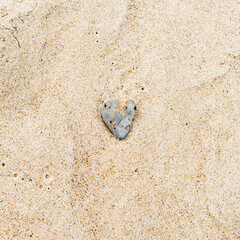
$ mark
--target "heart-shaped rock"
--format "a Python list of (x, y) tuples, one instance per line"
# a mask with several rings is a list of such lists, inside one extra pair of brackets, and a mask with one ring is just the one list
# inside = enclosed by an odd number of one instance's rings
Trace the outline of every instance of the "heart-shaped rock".
[(125, 138), (130, 130), (133, 117), (136, 111), (136, 106), (133, 100), (128, 100), (123, 107), (120, 102), (117, 100), (109, 100), (111, 101), (106, 101), (101, 109), (101, 113), (104, 121), (107, 126), (114, 135), (121, 140)]

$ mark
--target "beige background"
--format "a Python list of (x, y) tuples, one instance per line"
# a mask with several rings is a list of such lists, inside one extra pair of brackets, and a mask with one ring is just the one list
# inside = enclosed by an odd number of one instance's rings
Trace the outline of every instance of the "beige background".
[[(122, 0), (54, 0), (0, 0), (0, 145), (0, 239), (236, 239), (240, 239), (240, 34), (240, 0), (199, 1), (161, 0), (140, 1)], [(125, 140), (119, 141), (110, 133), (102, 122), (99, 110), (102, 102), (109, 99), (134, 100), (138, 108), (130, 134)]]

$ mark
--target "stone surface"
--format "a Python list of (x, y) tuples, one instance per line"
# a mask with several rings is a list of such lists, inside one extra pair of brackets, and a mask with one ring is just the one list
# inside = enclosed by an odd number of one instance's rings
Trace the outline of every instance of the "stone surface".
[(106, 101), (101, 109), (101, 113), (104, 121), (107, 126), (112, 133), (118, 138), (121, 140), (125, 138), (129, 132), (130, 130), (133, 117), (136, 111), (136, 106), (134, 102), (135, 101), (129, 100), (122, 106), (120, 102), (117, 100), (112, 100), (110, 101)]
[[(93, 0), (3, 0), (0, 6), (0, 239), (35, 239), (44, 240), (133, 239), (146, 240), (206, 239), (213, 240), (226, 239), (237, 240), (240, 235), (240, 184), (240, 46), (239, 42), (240, 10), (239, 0), (196, 1), (184, 0)], [(99, 107), (105, 99), (134, 100), (138, 108), (134, 118), (133, 128), (126, 140), (120, 141), (109, 133), (102, 121)]]

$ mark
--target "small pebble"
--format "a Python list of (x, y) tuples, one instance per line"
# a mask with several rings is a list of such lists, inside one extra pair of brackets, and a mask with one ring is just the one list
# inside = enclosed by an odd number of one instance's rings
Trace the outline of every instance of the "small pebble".
[(101, 113), (104, 121), (107, 126), (110, 130), (117, 138), (121, 140), (125, 138), (129, 132), (130, 130), (133, 117), (136, 111), (136, 105), (133, 100), (128, 100), (122, 107), (121, 103), (117, 100), (109, 100), (111, 101), (106, 101), (101, 109)]

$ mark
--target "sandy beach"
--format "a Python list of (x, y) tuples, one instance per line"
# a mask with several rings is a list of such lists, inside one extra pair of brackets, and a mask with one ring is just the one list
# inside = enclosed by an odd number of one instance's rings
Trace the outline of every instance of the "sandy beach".
[[(0, 0), (0, 239), (80, 240), (99, 239), (169, 240), (184, 239), (214, 240), (227, 239), (236, 240), (240, 238), (240, 6), (239, 0), (198, 1), (180, 0), (99, 0), (95, 1), (81, 0)], [(99, 112), (104, 101), (117, 99), (122, 102), (133, 99), (137, 106), (130, 133), (124, 140), (118, 140), (106, 127)]]

